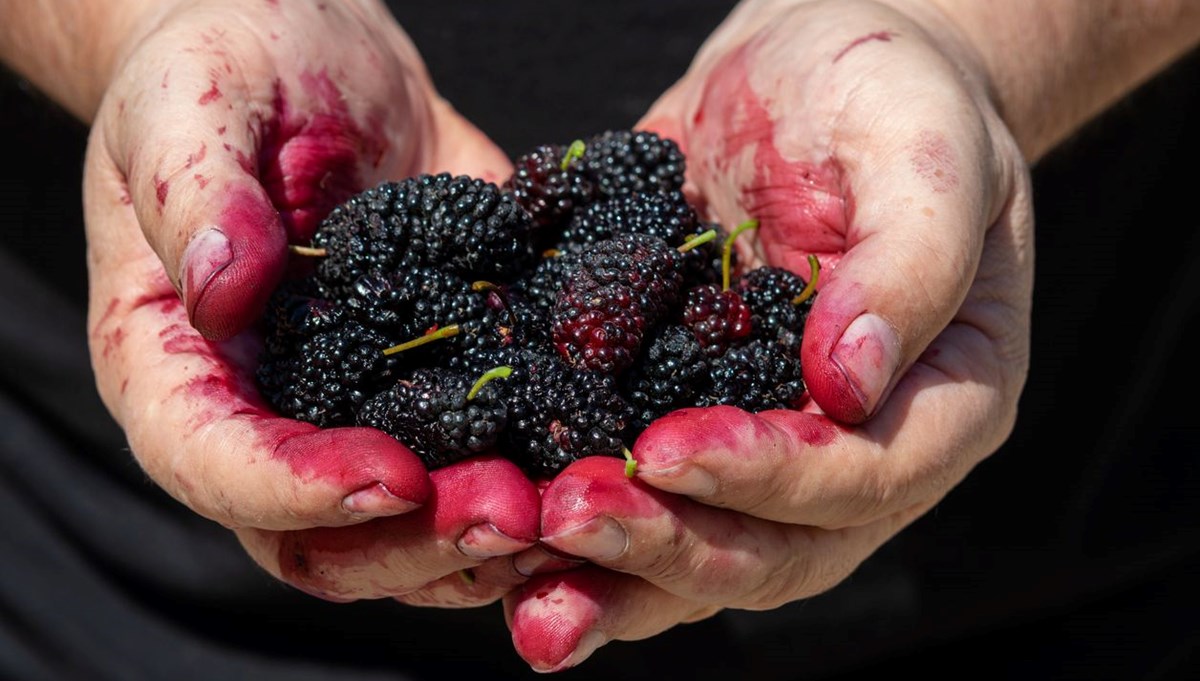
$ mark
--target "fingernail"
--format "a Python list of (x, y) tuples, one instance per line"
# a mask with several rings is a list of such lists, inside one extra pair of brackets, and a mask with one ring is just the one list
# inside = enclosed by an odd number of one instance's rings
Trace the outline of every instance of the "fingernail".
[(831, 353), (830, 359), (842, 372), (861, 405), (866, 416), (872, 415), (899, 366), (900, 356), (900, 344), (895, 331), (881, 318), (869, 312), (857, 317), (847, 328)]
[(421, 505), (394, 495), (383, 483), (376, 482), (364, 487), (345, 497), (342, 502), (342, 506), (345, 511), (351, 514), (372, 517), (377, 517), (403, 514), (419, 508)]
[(574, 651), (565, 659), (549, 671), (554, 672), (561, 671), (578, 665), (587, 659), (599, 648), (607, 642), (607, 637), (599, 631), (591, 630), (584, 634), (580, 639)]
[(216, 228), (208, 228), (194, 236), (184, 252), (182, 262), (182, 292), (189, 317), (193, 317), (196, 309), (214, 278), (233, 262), (233, 252), (229, 241), (225, 234)]
[(706, 470), (688, 461), (684, 461), (663, 469), (651, 469), (639, 468), (637, 476), (657, 488), (678, 494), (695, 497), (706, 497), (715, 494), (717, 490), (717, 483), (715, 478)]
[(461, 536), (457, 543), (458, 550), (468, 557), (481, 560), (515, 553), (530, 546), (531, 542), (519, 540), (506, 535), (490, 523), (481, 523), (468, 528)]
[(586, 563), (583, 559), (561, 555), (551, 548), (537, 544), (513, 556), (513, 568), (524, 577), (532, 577), (537, 575), (568, 570)]
[(608, 516), (599, 516), (584, 523), (544, 538), (542, 541), (554, 548), (572, 555), (595, 560), (609, 560), (617, 558), (627, 550), (629, 543), (628, 534), (618, 522)]

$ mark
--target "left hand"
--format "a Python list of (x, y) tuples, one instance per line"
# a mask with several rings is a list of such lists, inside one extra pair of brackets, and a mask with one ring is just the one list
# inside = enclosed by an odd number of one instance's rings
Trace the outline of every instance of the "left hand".
[(732, 407), (681, 410), (652, 424), (634, 445), (638, 477), (628, 481), (620, 461), (594, 457), (574, 463), (551, 483), (542, 498), (542, 543), (600, 566), (538, 576), (505, 600), (515, 646), (532, 667), (548, 672), (577, 664), (606, 641), (643, 638), (727, 608), (762, 610), (818, 594), (840, 583), (881, 545), (933, 506), (1010, 435), (1027, 369), (1033, 266), (1031, 205), (1027, 164), (989, 98), (985, 75), (955, 30), (919, 9), (907, 15), (875, 1), (746, 2), (705, 45), (690, 70), (643, 119), (643, 125), (680, 142), (689, 158), (689, 189), (711, 218), (729, 226), (753, 216), (761, 225), (740, 253), (747, 267), (769, 263), (807, 273), (806, 256), (814, 252), (822, 262), (821, 284), (800, 353), (811, 400), (803, 410), (748, 413)]

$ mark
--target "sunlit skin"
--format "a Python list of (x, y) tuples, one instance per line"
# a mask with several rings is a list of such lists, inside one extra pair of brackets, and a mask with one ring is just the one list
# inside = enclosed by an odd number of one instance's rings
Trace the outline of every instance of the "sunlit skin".
[(653, 423), (631, 446), (630, 461), (607, 457), (581, 459), (552, 480), (531, 481), (510, 462), (489, 454), (429, 473), (410, 450), (381, 432), (365, 428), (320, 429), (275, 415), (254, 389), (253, 372), (261, 342), (252, 329), (273, 286), (309, 258), (288, 246), (306, 244), (321, 216), (342, 200), (381, 181), (446, 170), (501, 182), (512, 170), (503, 153), (438, 96), (415, 49), (380, 2), (284, 2), (277, 0), (121, 0), (108, 3), (9, 3), (0, 26), (0, 56), (92, 127), (86, 158), (84, 192), (90, 285), (89, 338), (98, 389), (148, 476), (194, 512), (232, 529), (262, 569), (305, 593), (332, 601), (389, 598), (427, 607), (472, 607), (502, 600), (517, 653), (540, 672), (571, 668), (608, 641), (641, 639), (729, 608), (760, 610), (805, 598), (839, 585), (883, 543), (934, 506), (1009, 436), (1028, 367), (1033, 248), (1028, 164), (1090, 115), (1196, 42), (1198, 5), (1177, 0), (962, 3), (938, 0), (744, 0), (706, 43), (687, 72), (638, 123), (678, 142), (688, 155), (687, 194), (707, 218), (728, 227), (757, 221), (737, 242), (741, 266), (778, 265), (810, 278), (809, 257), (820, 261), (818, 291), (800, 352), (809, 394), (802, 408), (750, 414), (730, 407), (682, 410)]
[(331, 206), (380, 181), (442, 170), (501, 180), (512, 170), (503, 154), (437, 96), (414, 49), (383, 7), (373, 3), (247, 3), (214, 1), (181, 3), (165, 14), (125, 61), (99, 107), (89, 141), (84, 182), (90, 282), (90, 339), (99, 392), (128, 437), (133, 454), (153, 480), (194, 511), (234, 530), (252, 557), (267, 571), (301, 590), (335, 601), (391, 597), (426, 605), (463, 607), (493, 602), (525, 579), (505, 556), (533, 545), (538, 535), (538, 490), (510, 461), (485, 457), (429, 474), (416, 456), (389, 436), (369, 428), (320, 429), (274, 415), (258, 394), (252, 378), (260, 341), (249, 327), (260, 314), (266, 295), (301, 255), (289, 255), (288, 243), (307, 244), (317, 221)]
[(755, 218), (760, 225), (737, 239), (744, 266), (778, 265), (810, 277), (807, 256), (815, 253), (822, 268), (801, 352), (810, 399), (803, 410), (751, 414), (729, 407), (683, 410), (653, 423), (633, 445), (637, 476), (629, 481), (620, 461), (582, 460), (567, 469), (548, 486), (542, 500), (542, 544), (624, 574), (619, 578), (595, 569), (542, 573), (505, 601), (515, 646), (535, 669), (556, 670), (578, 664), (605, 641), (637, 639), (727, 608), (769, 609), (839, 585), (880, 545), (930, 508), (1010, 434), (1027, 368), (1033, 254), (1028, 172), (1019, 150), (986, 97), (983, 82), (905, 16), (871, 3), (816, 3), (776, 13), (736, 13), (698, 55), (692, 69), (644, 116), (643, 125), (678, 140), (688, 155), (688, 191), (710, 218), (731, 226)]

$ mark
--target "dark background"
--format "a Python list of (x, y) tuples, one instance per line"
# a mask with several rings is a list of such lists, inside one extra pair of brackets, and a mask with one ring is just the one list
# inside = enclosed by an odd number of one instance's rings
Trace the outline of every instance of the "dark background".
[[(1194, 675), (1200, 650), (1200, 597), (1200, 427), (1195, 390), (1200, 342), (1200, 225), (1194, 205), (1200, 112), (1200, 54), (1193, 54), (1140, 89), (1067, 141), (1034, 168), (1037, 254), (1031, 371), (1013, 437), (931, 512), (878, 552), (848, 582), (824, 595), (768, 613), (731, 613), (639, 643), (614, 643), (562, 678), (872, 679), (908, 672), (981, 678), (1174, 679)], [(532, 676), (512, 651), (498, 609), (465, 612), (415, 611), (379, 602), (335, 606), (299, 597), (253, 569), (228, 536), (161, 495), (141, 475), (90, 386), (82, 317), (86, 296), (80, 186), (86, 129), (18, 80), (0, 72), (0, 348), (1, 510), (6, 538), (0, 540), (0, 671), (12, 678), (107, 678), (92, 669), (126, 669), (111, 678), (338, 678), (332, 669), (355, 666), (358, 678), (391, 678), (396, 668), (420, 678), (448, 675), (450, 667), (494, 679)], [(732, 2), (550, 3), (529, 1), (494, 3), (393, 3), (398, 17), (419, 46), (442, 93), (513, 156), (541, 142), (572, 139), (581, 133), (631, 125), (677, 76)]]

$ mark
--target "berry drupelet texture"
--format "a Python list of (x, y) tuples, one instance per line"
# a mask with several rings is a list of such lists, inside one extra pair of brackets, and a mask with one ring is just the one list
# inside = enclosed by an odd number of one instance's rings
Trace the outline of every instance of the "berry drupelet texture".
[(684, 155), (675, 142), (649, 131), (610, 130), (588, 138), (582, 160), (583, 172), (594, 184), (598, 197), (612, 197), (641, 192), (668, 192), (680, 190), (683, 186), (686, 163)]
[(639, 351), (644, 334), (677, 300), (682, 278), (679, 272), (680, 253), (657, 237), (641, 234), (622, 234), (596, 244), (582, 252), (578, 266), (564, 282), (551, 314), (553, 339), (559, 354), (572, 365), (611, 374), (618, 374), (632, 364)]
[(728, 348), (745, 340), (752, 334), (752, 320), (751, 311), (735, 290), (722, 291), (720, 285), (707, 284), (687, 289), (684, 298), (682, 317), (684, 326), (693, 333), (707, 356), (714, 357), (723, 354)]
[(601, 373), (570, 367), (556, 356), (525, 351), (513, 361), (514, 371), (506, 385), (508, 396), (509, 424), (501, 439), (500, 450), (533, 476), (552, 476), (575, 460), (590, 455), (622, 456), (628, 431), (633, 418), (632, 408), (621, 394), (614, 378)]
[(774, 409), (784, 409), (796, 407), (806, 391), (799, 358), (786, 347), (777, 342), (754, 339), (744, 345), (732, 348), (710, 362), (710, 381), (707, 387), (697, 395), (696, 406), (730, 405), (752, 412)]
[(581, 251), (600, 241), (609, 239), (616, 235), (630, 233), (646, 234), (658, 237), (674, 248), (682, 245), (686, 237), (697, 232), (697, 217), (693, 208), (687, 202), (681, 191), (666, 192), (642, 192), (618, 196), (594, 203), (575, 215), (561, 237), (560, 249), (569, 252)]
[(753, 330), (752, 337), (780, 342), (794, 350), (798, 350), (806, 320), (814, 299), (810, 298), (796, 306), (792, 301), (805, 290), (806, 282), (793, 272), (780, 267), (764, 266), (747, 271), (738, 281), (735, 288), (751, 312)]
[(652, 421), (675, 409), (692, 405), (696, 394), (706, 386), (708, 375), (708, 361), (699, 342), (689, 329), (679, 325), (668, 325), (657, 328), (647, 339), (647, 348), (623, 378), (625, 392), (634, 410), (634, 433), (645, 429)]
[(506, 425), (507, 409), (503, 400), (501, 387), (489, 383), (484, 385), (473, 398), (467, 398), (478, 376), (464, 372), (441, 368), (420, 368), (365, 402), (357, 414), (357, 424), (377, 428), (391, 435), (421, 457), (427, 467), (432, 470), (489, 450)]
[(325, 251), (316, 269), (316, 277), (332, 292), (343, 293), (364, 275), (386, 276), (398, 270), (430, 265), (471, 277), (505, 279), (521, 271), (532, 256), (530, 215), (496, 185), (477, 178), (444, 174), (422, 175), (397, 182), (385, 182), (354, 197), (338, 207), (318, 225), (312, 245)]
[(319, 332), (297, 343), (290, 353), (268, 354), (260, 365), (257, 376), (267, 399), (282, 415), (326, 427), (353, 424), (354, 415), (363, 402), (389, 383), (397, 367), (397, 360), (387, 357), (382, 351), (394, 344), (395, 340), (354, 320), (348, 320), (330, 329)]
[(541, 145), (530, 151), (517, 157), (514, 162), (514, 171), (502, 187), (530, 215), (532, 226), (537, 231), (552, 229), (567, 222), (577, 207), (590, 203), (595, 193), (593, 183), (581, 173), (579, 160), (567, 158), (568, 146), (556, 144)]

